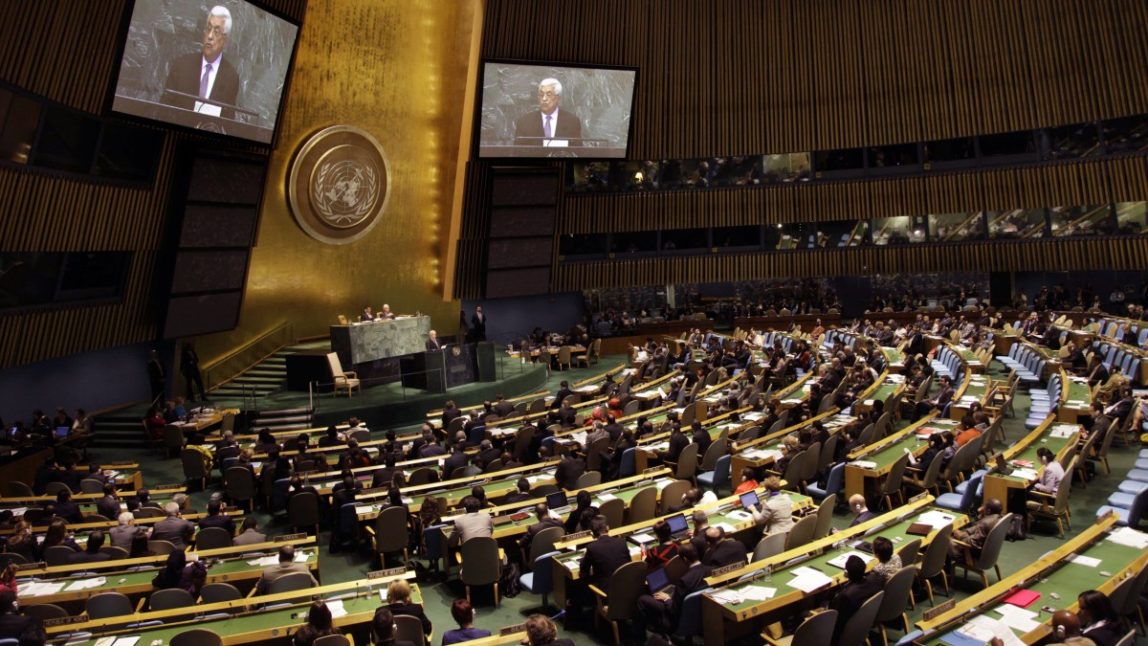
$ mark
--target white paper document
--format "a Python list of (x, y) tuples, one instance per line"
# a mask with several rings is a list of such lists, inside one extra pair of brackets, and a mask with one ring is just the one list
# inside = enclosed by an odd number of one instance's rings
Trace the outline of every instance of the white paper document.
[(850, 465), (858, 468), (867, 469), (874, 469), (878, 466), (874, 461), (861, 460), (856, 460), (849, 463)]
[(720, 603), (730, 605), (741, 603), (742, 597), (738, 591), (728, 589), (713, 593), (713, 598)]
[(829, 561), (828, 564), (844, 570), (847, 560), (852, 556), (856, 556), (862, 559), (867, 564), (875, 559), (875, 557), (856, 551), (850, 551), (839, 555)]
[(1107, 540), (1118, 544), (1141, 549), (1148, 548), (1148, 534), (1133, 529), (1128, 527), (1124, 527), (1109, 533)]
[(1098, 566), (1101, 562), (1101, 560), (1096, 558), (1082, 555), (1071, 555), (1068, 560), (1073, 563), (1094, 568)]
[(773, 598), (776, 593), (776, 588), (753, 585), (745, 587), (741, 591), (741, 595), (745, 600), (764, 601)]
[(794, 578), (787, 583), (791, 587), (800, 590), (805, 593), (810, 593), (821, 588), (832, 584), (833, 579), (817, 570), (804, 566), (793, 569)]
[(995, 637), (1001, 639), (1005, 646), (1024, 646), (1024, 644), (1006, 624), (988, 615), (978, 615), (970, 620), (956, 632), (987, 644)]
[(278, 556), (276, 555), (269, 556), (247, 561), (247, 565), (254, 566), (266, 567), (274, 565), (278, 562)]
[(19, 593), (21, 597), (42, 596), (56, 594), (62, 590), (68, 582), (40, 581), (21, 584), (19, 587)]
[(1039, 622), (1035, 620), (1038, 614), (1009, 604), (1003, 604), (996, 609), (1001, 616), (1001, 622), (1010, 628), (1026, 633), (1036, 629), (1040, 626)]
[(948, 525), (952, 523), (955, 518), (951, 515), (936, 510), (932, 510), (921, 514), (917, 517), (916, 522), (928, 524), (935, 528), (940, 528)]
[(347, 615), (347, 611), (345, 608), (343, 600), (328, 601), (326, 603), (327, 607), (331, 614), (332, 618), (339, 618)]
[(1075, 425), (1067, 424), (1060, 424), (1053, 426), (1049, 434), (1050, 438), (1065, 439), (1073, 437), (1079, 432), (1079, 428)]
[(67, 588), (68, 591), (75, 591), (89, 589), (99, 587), (105, 585), (107, 581), (105, 577), (96, 577), (92, 578), (82, 579), (71, 581)]

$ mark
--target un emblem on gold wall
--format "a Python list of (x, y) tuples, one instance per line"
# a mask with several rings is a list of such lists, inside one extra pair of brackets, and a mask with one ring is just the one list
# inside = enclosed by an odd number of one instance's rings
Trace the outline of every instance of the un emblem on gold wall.
[(359, 239), (372, 229), (385, 209), (388, 197), (388, 168), (382, 148), (370, 134), (352, 126), (340, 125), (326, 128), (313, 135), (300, 147), (291, 166), (288, 179), (288, 200), (295, 220), (304, 231), (314, 239), (330, 244), (347, 244)]

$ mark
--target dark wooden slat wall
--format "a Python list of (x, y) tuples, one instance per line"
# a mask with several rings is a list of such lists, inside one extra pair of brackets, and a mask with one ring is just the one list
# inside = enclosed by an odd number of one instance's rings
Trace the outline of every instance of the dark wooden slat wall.
[(809, 222), (893, 216), (1090, 204), (1148, 199), (1148, 168), (1143, 156), (1108, 160), (893, 179), (782, 186), (753, 189), (723, 189), (569, 196), (562, 202), (559, 232), (563, 234), (645, 231), (713, 226), (737, 226), (767, 223)]
[(1001, 245), (968, 243), (943, 246), (928, 245), (919, 247), (832, 249), (814, 252), (762, 253), (756, 254), (697, 256), (627, 260), (624, 256), (616, 260), (559, 263), (554, 274), (554, 291), (576, 291), (592, 287), (607, 288), (640, 285), (710, 282), (787, 277), (802, 277), (964, 271), (974, 268), (980, 271), (1078, 271), (1094, 268), (1099, 261), (1112, 270), (1141, 270), (1148, 265), (1148, 238), (1097, 240), (1039, 240), (1010, 243), (1005, 254)]
[(482, 53), (485, 57), (584, 62), (636, 66), (641, 72), (632, 151), (635, 158), (683, 158), (840, 148), (1036, 128), (1143, 112), (1148, 104), (1145, 4), (1139, 0), (1000, 0), (995, 2), (890, 0), (595, 0), (578, 3), (488, 0)]
[[(50, 251), (129, 251), (134, 252), (121, 303), (83, 306), (0, 315), (0, 369), (91, 350), (146, 341), (157, 337), (157, 313), (151, 310), (152, 283), (167, 213), (176, 144), (192, 137), (169, 133), (165, 138), (153, 187), (140, 189), (99, 183), (8, 166), (0, 167), (0, 251), (25, 252)], [(7, 0), (0, 4), (0, 79), (34, 94), (87, 113), (101, 114), (114, 81), (119, 32), (125, 5), (124, 0)], [(307, 0), (265, 0), (264, 5), (297, 21), (303, 18)]]

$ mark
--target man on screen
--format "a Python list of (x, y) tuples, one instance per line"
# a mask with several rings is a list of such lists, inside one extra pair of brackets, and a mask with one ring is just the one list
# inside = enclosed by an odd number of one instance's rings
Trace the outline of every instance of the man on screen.
[(232, 28), (232, 18), (228, 9), (222, 6), (215, 6), (210, 10), (204, 27), (201, 52), (178, 57), (170, 66), (162, 102), (203, 114), (234, 119), (234, 111), (227, 107), (195, 100), (193, 96), (208, 99), (229, 105), (235, 105), (239, 89), (240, 81), (236, 68), (222, 56)]
[(539, 110), (528, 113), (519, 118), (516, 123), (515, 145), (526, 145), (549, 146), (555, 140), (567, 141), (574, 145), (581, 145), (582, 125), (580, 119), (571, 111), (559, 109), (563, 87), (560, 81), (554, 78), (547, 78), (540, 82), (538, 89)]

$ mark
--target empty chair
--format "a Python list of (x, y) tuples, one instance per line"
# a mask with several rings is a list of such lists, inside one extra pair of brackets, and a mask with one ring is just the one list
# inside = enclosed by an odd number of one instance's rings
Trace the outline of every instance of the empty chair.
[(205, 488), (208, 475), (205, 457), (202, 453), (194, 449), (185, 448), (180, 451), (180, 456), (185, 480), (191, 481), (198, 480), (201, 490)]
[(408, 485), (413, 486), (418, 485), (427, 484), (437, 479), (434, 471), (427, 467), (421, 467), (414, 470), (408, 479)]
[(56, 619), (68, 616), (68, 612), (60, 606), (53, 604), (35, 604), (31, 605), (21, 605), (20, 610), (24, 615), (38, 619), (42, 622), (52, 619)]
[(460, 565), (459, 576), (465, 587), (467, 600), (471, 602), (471, 590), (472, 586), (492, 585), (496, 604), (500, 604), (499, 581), (501, 570), (501, 559), (497, 542), (491, 537), (474, 537), (464, 542), (459, 548), (458, 557)]
[(128, 551), (117, 546), (105, 545), (100, 548), (100, 553), (109, 554), (109, 560), (119, 560), (128, 558), (130, 555)]
[(657, 508), (658, 489), (652, 486), (639, 491), (631, 500), (629, 508), (629, 514), (628, 523), (632, 524), (649, 520), (655, 517)]
[(49, 566), (67, 565), (73, 556), (77, 554), (76, 550), (66, 545), (55, 545), (47, 548), (44, 552), (43, 561)]
[(174, 635), (168, 642), (169, 646), (222, 646), (223, 642), (221, 637), (217, 634), (209, 630), (203, 629), (191, 629)]
[(602, 479), (602, 475), (600, 471), (588, 471), (579, 476), (575, 485), (575, 489), (582, 489), (601, 484)]
[(833, 511), (836, 505), (837, 495), (831, 494), (823, 499), (819, 505), (816, 515), (817, 519), (813, 535), (813, 540), (823, 538), (829, 534), (832, 528), (832, 521)]
[(221, 582), (215, 582), (204, 585), (200, 591), (200, 601), (205, 604), (237, 600), (242, 598), (242, 594), (232, 584)]
[(267, 586), (267, 594), (274, 594), (308, 589), (314, 587), (314, 580), (312, 576), (309, 572), (293, 572), (276, 577)]
[(908, 461), (909, 456), (906, 452), (893, 465), (881, 486), (880, 494), (884, 502), (887, 510), (893, 509), (892, 499), (895, 495), (899, 503), (904, 503), (904, 498), (901, 487)]
[(361, 391), (361, 382), (356, 372), (352, 371), (344, 371), (337, 353), (332, 352), (327, 354), (328, 363), (330, 370), (335, 392), (336, 394), (343, 389), (347, 392), (348, 397), (352, 397), (352, 392), (357, 389)]
[(643, 561), (625, 563), (613, 572), (610, 578), (609, 592), (605, 592), (593, 585), (589, 586), (597, 601), (595, 612), (595, 626), (601, 618), (610, 623), (616, 646), (621, 646), (620, 622), (632, 619), (635, 613), (638, 597), (644, 592), (647, 567)]
[[(519, 576), (519, 584), (527, 591), (542, 596), (542, 607), (547, 608), (547, 595), (553, 591), (553, 558), (561, 552), (551, 550), (540, 555), (532, 561), (532, 570)], [(531, 548), (533, 553), (534, 544), (532, 541)], [(561, 528), (549, 528), (557, 529), (561, 532)], [(533, 540), (537, 541), (538, 536)], [(553, 540), (550, 545), (553, 546)]]
[[(351, 643), (347, 637), (341, 634), (332, 634), (317, 638), (312, 644), (312, 646), (350, 646)], [(421, 626), (421, 621), (416, 618), (414, 618), (417, 622), (418, 620)]]
[(696, 476), (698, 463), (698, 445), (695, 443), (691, 443), (682, 450), (676, 464), (667, 462), (667, 465), (673, 465), (674, 473), (674, 477), (678, 479), (685, 479), (692, 482)]
[(422, 622), (418, 617), (400, 614), (394, 616), (395, 628), (394, 637), (396, 641), (408, 641), (416, 646), (420, 646), (424, 644), (425, 640)]
[(80, 489), (81, 493), (102, 493), (104, 481), (94, 478), (83, 478), (80, 483)]
[(229, 547), (233, 545), (233, 538), (231, 534), (221, 527), (209, 527), (200, 530), (195, 537), (196, 550), (202, 550), (224, 548)]
[(724, 433), (721, 437), (710, 444), (703, 456), (699, 467), (701, 471), (706, 472), (713, 471), (716, 467), (718, 459), (727, 453), (728, 443), (728, 439)]
[(722, 454), (716, 460), (714, 468), (707, 472), (699, 473), (697, 476), (698, 485), (712, 491), (716, 494), (723, 488), (728, 486), (731, 481), (731, 463), (732, 457), (728, 454)]
[(817, 515), (809, 515), (799, 520), (788, 533), (785, 545), (785, 551), (791, 550), (809, 543), (813, 538), (817, 523)]
[[(989, 583), (985, 572), (990, 569), (995, 570), (999, 581), (1001, 577), (1001, 572), (997, 563), (1006, 537), (1013, 514), (1004, 514), (995, 524), (986, 537), (979, 555), (974, 557), (970, 550), (964, 550), (964, 561), (956, 563), (957, 567), (962, 567), (966, 575), (970, 570), (978, 572), (981, 576), (983, 585), (988, 588)], [(959, 541), (953, 540), (960, 545), (965, 545)]]
[(755, 562), (782, 553), (785, 549), (787, 533), (776, 533), (764, 535), (755, 546), (751, 558), (751, 562)]
[(922, 559), (918, 574), (919, 580), (925, 585), (930, 604), (934, 606), (933, 590), (931, 579), (941, 575), (946, 595), (950, 595), (947, 577), (944, 568), (951, 540), (952, 524), (941, 527), (928, 546)]
[(70, 495), (72, 491), (64, 482), (54, 481), (52, 482), (48, 482), (45, 486), (45, 495), (54, 497), (61, 491), (67, 491)]
[(762, 635), (766, 643), (778, 646), (824, 646), (831, 643), (834, 629), (839, 614), (835, 609), (813, 613), (799, 625), (793, 635), (786, 636), (779, 639), (775, 639), (766, 634)]
[(228, 496), (233, 503), (240, 506), (246, 511), (250, 511), (250, 502), (255, 496), (255, 486), (254, 477), (250, 469), (240, 466), (232, 466), (225, 471), (224, 478), (225, 490)]
[(624, 525), (626, 508), (625, 503), (622, 499), (616, 498), (604, 502), (599, 505), (599, 514), (605, 517), (610, 527), (620, 527)]
[(88, 598), (85, 608), (90, 619), (99, 619), (134, 614), (135, 607), (127, 596), (118, 592), (102, 592)]
[(172, 588), (170, 589), (164, 589), (153, 592), (148, 598), (148, 607), (150, 611), (165, 610), (176, 608), (191, 607), (195, 602), (194, 598), (186, 590), (179, 588)]
[(375, 551), (378, 555), (381, 568), (386, 566), (386, 555), (402, 551), (403, 556), (403, 562), (407, 562), (409, 541), (408, 525), (408, 511), (402, 506), (391, 506), (381, 510), (374, 524), (374, 533)]
[(314, 532), (317, 536), (319, 530), (319, 523), (320, 517), (318, 496), (314, 493), (307, 490), (290, 495), (287, 508), (288, 516), (288, 522), (298, 531)]
[(10, 497), (32, 497), (35, 495), (30, 486), (23, 482), (14, 480), (8, 482), (6, 486), (6, 495)]
[(826, 483), (824, 488), (820, 487), (814, 482), (807, 484), (806, 490), (809, 495), (816, 500), (820, 500), (825, 498), (830, 495), (834, 495), (840, 493), (844, 485), (844, 472), (846, 464), (845, 461), (832, 466), (826, 479)]

